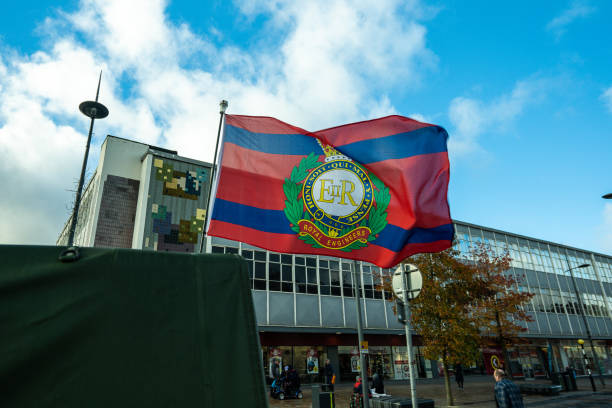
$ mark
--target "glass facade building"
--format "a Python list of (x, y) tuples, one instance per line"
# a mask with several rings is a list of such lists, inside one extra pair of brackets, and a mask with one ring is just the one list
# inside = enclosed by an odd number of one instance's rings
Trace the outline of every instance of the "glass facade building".
[[(315, 380), (326, 358), (330, 359), (341, 379), (352, 380), (357, 372), (356, 291), (360, 291), (365, 336), (370, 345), (370, 370), (376, 370), (393, 379), (407, 379), (407, 360), (403, 326), (397, 321), (389, 295), (378, 286), (382, 279), (393, 271), (363, 262), (356, 263), (363, 284), (352, 281), (353, 261), (330, 257), (274, 253), (242, 243), (213, 237), (207, 241), (206, 252), (240, 254), (249, 263), (249, 275), (266, 369), (272, 359), (295, 366), (305, 378)], [(510, 271), (519, 281), (517, 289), (535, 294), (525, 310), (534, 320), (526, 324), (522, 343), (510, 350), (513, 372), (524, 377), (541, 376), (573, 365), (581, 375), (585, 372), (581, 351), (576, 340), (587, 336), (572, 278), (573, 274), (602, 370), (612, 375), (612, 321), (610, 316), (612, 301), (612, 257), (537, 239), (454, 220), (456, 235), (455, 245), (460, 257), (469, 260), (471, 247), (483, 242), (499, 253), (508, 251), (512, 259)], [(84, 194), (84, 209), (80, 214), (75, 243), (85, 246), (108, 246), (160, 251), (199, 252), (206, 207), (210, 164), (178, 156), (176, 152), (109, 136), (104, 144), (98, 167)], [(424, 359), (420, 339), (414, 335), (414, 357), (420, 377), (434, 377), (440, 374), (438, 362)], [(66, 228), (57, 243), (65, 242)], [(485, 365), (478, 361), (475, 370)], [(588, 268), (575, 268), (588, 263)]]
[[(511, 349), (514, 373), (527, 376), (548, 375), (550, 370), (557, 370), (572, 366), (581, 374), (586, 373), (577, 339), (587, 337), (571, 275), (573, 273), (586, 318), (603, 371), (612, 375), (612, 322), (609, 305), (612, 301), (612, 257), (454, 220), (456, 235), (455, 247), (462, 258), (469, 259), (472, 247), (480, 243), (488, 244), (499, 255), (507, 250), (512, 258), (510, 273), (517, 279), (518, 290), (532, 292), (534, 296), (524, 309), (533, 320), (525, 324), (524, 344)], [(355, 327), (355, 286), (351, 271), (353, 261), (327, 257), (281, 254), (263, 250), (244, 244), (213, 237), (210, 251), (217, 253), (240, 253), (249, 263), (251, 282), (259, 327), (265, 332), (277, 332), (282, 339), (288, 329), (302, 333), (302, 339), (315, 331), (332, 332), (337, 336)], [(389, 294), (377, 287), (383, 276), (392, 271), (358, 261), (358, 270), (362, 274), (363, 284), (360, 288), (363, 304), (365, 332), (395, 340), (384, 334), (403, 330), (393, 312)], [(436, 376), (436, 366), (425, 361), (418, 346), (415, 355), (422, 376)], [(385, 353), (389, 362), (400, 353), (390, 350)], [(389, 377), (397, 377), (397, 370), (388, 368)], [(575, 268), (583, 264), (589, 264), (589, 268)], [(265, 343), (274, 342), (269, 335)]]

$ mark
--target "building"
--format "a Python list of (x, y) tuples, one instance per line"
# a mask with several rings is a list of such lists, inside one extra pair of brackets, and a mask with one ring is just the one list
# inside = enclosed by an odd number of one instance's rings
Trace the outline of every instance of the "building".
[[(199, 252), (206, 211), (211, 164), (179, 156), (176, 152), (108, 135), (103, 145), (99, 164), (84, 193), (75, 238), (75, 245), (129, 248), (164, 251)], [(241, 254), (249, 263), (253, 299), (255, 306), (265, 367), (269, 373), (271, 360), (280, 360), (282, 365), (291, 364), (306, 377), (315, 374), (326, 358), (330, 359), (343, 380), (352, 380), (358, 370), (356, 323), (355, 286), (350, 272), (353, 262), (329, 257), (272, 253), (243, 243), (214, 238), (206, 243), (206, 252)], [(528, 324), (524, 337), (525, 343), (510, 350), (514, 372), (526, 377), (541, 376), (568, 366), (576, 367), (578, 374), (585, 374), (581, 351), (576, 340), (587, 337), (568, 269), (587, 263), (591, 266), (573, 270), (582, 299), (598, 357), (605, 373), (612, 374), (612, 322), (610, 315), (612, 300), (612, 257), (537, 239), (454, 220), (458, 249), (464, 258), (474, 243), (485, 242), (495, 249), (508, 250), (512, 258), (512, 273), (523, 278), (520, 289), (536, 294), (526, 309), (535, 320)], [(361, 288), (364, 331), (369, 344), (370, 366), (382, 370), (389, 379), (407, 379), (407, 359), (403, 326), (398, 323), (387, 294), (376, 288), (383, 274), (390, 274), (390, 270), (359, 262), (363, 283)], [(419, 338), (415, 336), (413, 351), (419, 377), (439, 376), (438, 362), (424, 360)], [(57, 242), (60, 246), (67, 242), (69, 219)], [(485, 361), (495, 350), (484, 350)]]

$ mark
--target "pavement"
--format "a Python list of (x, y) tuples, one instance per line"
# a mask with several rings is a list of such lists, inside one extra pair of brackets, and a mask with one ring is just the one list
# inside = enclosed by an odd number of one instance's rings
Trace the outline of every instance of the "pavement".
[[(612, 379), (606, 379), (606, 388), (601, 388), (601, 383), (596, 379), (597, 392), (593, 392), (588, 378), (577, 378), (578, 391), (564, 392), (557, 396), (523, 395), (525, 407), (559, 408), (612, 408)], [(452, 407), (477, 408), (495, 408), (495, 403), (493, 395), (494, 383), (492, 376), (466, 375), (463, 389), (459, 389), (454, 381), (451, 382), (452, 393), (454, 400)], [(416, 381), (416, 393), (419, 398), (433, 399), (436, 407), (448, 407), (443, 378), (435, 379), (420, 379)], [(305, 398), (301, 400), (289, 400), (280, 401), (270, 397), (270, 407), (303, 408), (312, 407), (311, 384), (305, 384), (301, 387)], [(349, 403), (352, 392), (352, 384), (344, 383), (335, 385), (335, 406), (339, 408), (349, 407)], [(386, 392), (395, 397), (403, 397), (410, 398), (410, 389), (407, 381), (392, 382), (388, 380), (385, 384)], [(529, 383), (535, 383), (552, 384), (549, 380), (537, 380), (526, 382)], [(518, 385), (527, 381), (515, 380)]]

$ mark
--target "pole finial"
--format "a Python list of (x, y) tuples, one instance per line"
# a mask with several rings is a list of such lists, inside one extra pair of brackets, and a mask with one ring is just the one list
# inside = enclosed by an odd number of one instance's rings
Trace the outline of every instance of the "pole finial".
[(220, 103), (220, 113), (223, 114), (224, 114), (228, 106), (228, 102), (226, 100), (222, 100)]
[(101, 81), (102, 71), (101, 69), (99, 76), (99, 80), (97, 88), (95, 102), (99, 101), (98, 100), (99, 93)]

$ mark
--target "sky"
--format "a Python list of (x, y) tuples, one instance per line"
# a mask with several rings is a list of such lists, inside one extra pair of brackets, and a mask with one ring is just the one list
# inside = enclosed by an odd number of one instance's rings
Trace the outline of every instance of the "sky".
[(77, 110), (80, 102), (94, 99), (99, 71), (103, 70), (100, 99), (110, 110), (108, 118), (96, 121), (87, 174), (91, 176), (97, 165), (101, 145), (107, 133), (179, 151), (179, 155), (212, 162), (221, 98), (229, 101), (228, 113), (271, 116), (311, 131), (396, 113), (439, 125), (448, 130), (451, 167), (449, 202), (453, 219), (612, 255), (612, 201), (600, 197), (612, 191), (612, 86), (612, 1), (526, 1), (308, 0), (181, 1), (177, 0), (37, 0), (30, 2), (3, 2), (0, 22), (0, 244), (54, 244), (71, 211), (90, 121)]

